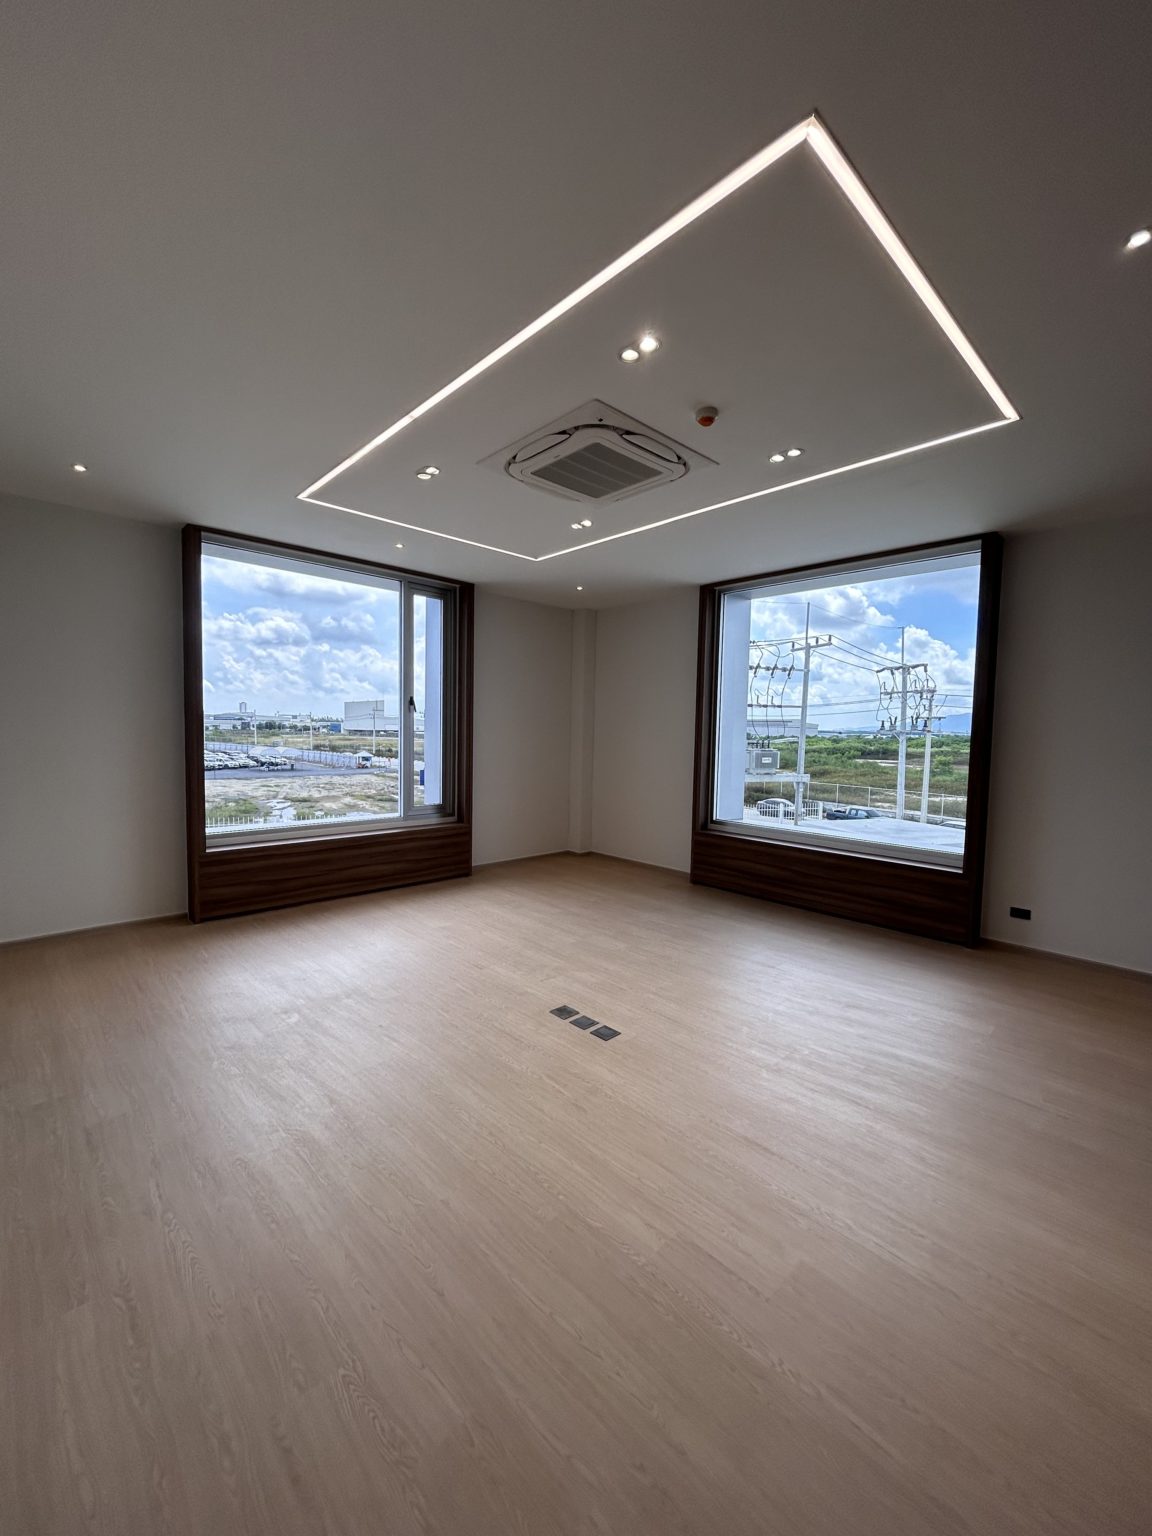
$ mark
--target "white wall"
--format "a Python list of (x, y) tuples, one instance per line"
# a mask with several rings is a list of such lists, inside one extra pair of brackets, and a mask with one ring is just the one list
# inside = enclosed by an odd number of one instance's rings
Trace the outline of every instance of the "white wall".
[[(1017, 536), (1006, 547), (994, 740), (994, 764), (984, 921), (987, 936), (1113, 964), (1152, 971), (1152, 516)], [(1009, 905), (1032, 908), (1030, 923), (1009, 918)]]
[(596, 640), (596, 700), (593, 783), (593, 848), (597, 851), (676, 869), (687, 869), (689, 861), (694, 739), (698, 596), (696, 588), (682, 588), (651, 602), (600, 612)]
[(178, 529), (0, 497), (0, 732), (0, 940), (182, 911), (185, 905), (180, 549)]
[[(992, 938), (1152, 972), (1152, 519), (1117, 521), (1014, 536), (1006, 542), (984, 931)], [(696, 593), (688, 591), (600, 615), (597, 640), (594, 848), (602, 852), (686, 871), (689, 865), (696, 652)], [(1032, 908), (1030, 923), (1008, 918), (1009, 904)]]
[(496, 596), (479, 589), (476, 595), (474, 793), (474, 863), (482, 864), (567, 849), (569, 833), (569, 791), (573, 615), (572, 611)]
[(568, 850), (581, 853), (591, 851), (593, 845), (594, 771), (594, 741), (596, 698), (596, 646), (597, 614), (595, 610), (580, 610), (572, 614), (572, 643)]

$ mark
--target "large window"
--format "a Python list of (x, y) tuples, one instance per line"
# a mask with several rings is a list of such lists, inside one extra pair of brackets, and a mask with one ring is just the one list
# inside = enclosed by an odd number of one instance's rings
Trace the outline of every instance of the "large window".
[(204, 816), (206, 836), (213, 841), (316, 833), (425, 816), (452, 804), (444, 773), (446, 622), (450, 594), (421, 582), (207, 541), (201, 552), (201, 583), (204, 713)]
[(990, 741), (992, 667), (998, 594), (999, 540), (988, 537), (733, 582), (702, 590), (705, 653), (701, 681), (701, 758), (692, 873), (702, 881), (949, 936), (972, 937), (978, 916)]
[(960, 867), (964, 853), (980, 573), (978, 547), (943, 555), (765, 582), (722, 594), (714, 814), (718, 823), (735, 823), (764, 836)]
[(470, 794), (472, 589), (468, 584), (191, 526), (184, 533), (186, 751), (190, 914), (198, 919), (464, 874), (471, 868)]

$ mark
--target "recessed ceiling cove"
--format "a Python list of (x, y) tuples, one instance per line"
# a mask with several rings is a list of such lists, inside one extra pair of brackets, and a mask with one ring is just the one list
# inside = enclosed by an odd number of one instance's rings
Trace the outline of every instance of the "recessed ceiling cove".
[[(545, 561), (764, 498), (766, 515), (787, 515), (773, 495), (1017, 421), (1012, 404), (823, 125), (812, 117), (766, 147), (558, 303), (404, 415), (301, 493), (302, 501), (533, 561)], [(660, 438), (679, 446), (688, 471), (660, 475), (640, 494), (566, 499), (554, 494), (558, 481), (608, 470), (626, 472), (611, 455), (636, 451), (612, 426), (630, 420), (647, 428), (648, 453)], [(555, 424), (574, 421), (577, 402), (611, 403), (599, 434), (577, 444), (584, 456), (540, 478), (516, 471), (525, 444), (540, 444), (541, 468), (566, 457)], [(440, 473), (418, 481), (416, 472), (431, 462)], [(639, 352), (641, 337), (658, 339), (660, 345)]]

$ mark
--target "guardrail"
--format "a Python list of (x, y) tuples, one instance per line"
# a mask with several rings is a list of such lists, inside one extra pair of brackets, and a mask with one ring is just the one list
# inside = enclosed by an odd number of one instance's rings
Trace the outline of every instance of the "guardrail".
[[(766, 819), (793, 820), (795, 812), (794, 802), (790, 801), (784, 804), (774, 802), (763, 810), (758, 810), (758, 803), (754, 802), (746, 808), (755, 811)], [(803, 800), (801, 808), (801, 815), (819, 817), (822, 809), (821, 802), (814, 800)], [(771, 797), (760, 797), (765, 800)]]

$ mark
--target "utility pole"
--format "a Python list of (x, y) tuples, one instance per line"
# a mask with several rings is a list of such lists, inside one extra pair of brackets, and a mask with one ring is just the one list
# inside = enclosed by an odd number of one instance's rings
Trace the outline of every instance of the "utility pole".
[(927, 823), (934, 714), (934, 693), (929, 699), (928, 709), (924, 733), (924, 749), (922, 775), (920, 812), (919, 819), (921, 823)]
[(803, 643), (792, 642), (792, 650), (803, 649), (804, 659), (802, 677), (801, 710), (799, 729), (794, 807), (794, 823), (798, 824), (803, 817), (804, 784), (811, 662), (812, 652), (822, 646), (832, 644), (832, 635), (812, 636), (810, 630), (811, 602), (806, 605), (805, 635)]
[[(922, 704), (926, 706), (925, 782), (930, 766), (932, 716), (935, 697), (935, 684), (925, 663), (907, 664), (905, 646), (905, 628), (901, 626), (901, 663), (876, 669), (882, 704), (889, 707), (888, 719), (883, 728), (890, 732), (897, 718), (891, 711), (892, 702), (899, 693), (897, 782), (895, 816), (902, 820), (905, 814), (907, 786), (907, 748), (909, 732), (909, 696), (911, 674), (917, 674), (916, 704), (918, 720)], [(926, 819), (926, 798), (922, 791), (922, 819)]]
[(904, 818), (906, 783), (907, 749), (907, 709), (908, 675), (905, 652), (905, 642), (906, 626), (901, 626), (901, 682), (900, 725), (898, 749), (898, 765), (896, 799), (896, 816), (900, 821)]
[(797, 754), (797, 775), (795, 789), (794, 814), (794, 823), (798, 825), (803, 815), (803, 795), (806, 747), (811, 656), (810, 621), (811, 605), (809, 601), (806, 605), (804, 653), (804, 662), (802, 678), (801, 710)]

